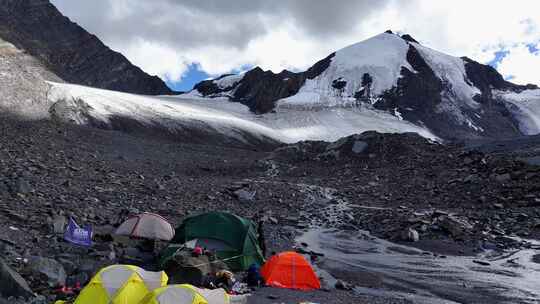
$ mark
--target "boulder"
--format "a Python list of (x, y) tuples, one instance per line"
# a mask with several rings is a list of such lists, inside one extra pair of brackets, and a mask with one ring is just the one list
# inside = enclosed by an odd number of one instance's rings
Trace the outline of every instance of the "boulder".
[(20, 298), (30, 298), (34, 296), (28, 284), (21, 275), (8, 266), (4, 261), (0, 259), (0, 296), (7, 298), (11, 297)]
[(10, 188), (6, 182), (1, 180), (0, 181), (0, 194), (8, 193), (10, 192)]
[(458, 218), (454, 216), (441, 216), (438, 221), (438, 225), (450, 233), (454, 237), (458, 237), (462, 236), (468, 232), (473, 229), (473, 225), (472, 225), (467, 221), (463, 219)]
[(28, 264), (28, 269), (33, 273), (42, 275), (46, 278), (48, 286), (53, 287), (61, 286), (65, 285), (66, 279), (66, 273), (64, 267), (58, 262), (56, 260), (42, 257), (31, 257)]
[(33, 191), (32, 187), (28, 181), (22, 178), (18, 178), (11, 183), (10, 188), (11, 192), (13, 195), (18, 194), (27, 194)]
[(368, 145), (366, 142), (362, 141), (355, 141), (353, 144), (352, 148), (352, 152), (356, 154), (360, 154), (360, 153), (364, 152), (365, 149), (367, 149)]
[(495, 179), (499, 182), (506, 182), (511, 180), (511, 175), (508, 173), (504, 173), (506, 174), (500, 174), (495, 176)]
[(335, 286), (334, 287), (339, 290), (351, 290), (354, 288), (350, 284), (341, 280), (338, 280), (335, 284)]
[(255, 199), (256, 191), (250, 191), (243, 189), (241, 189), (234, 192), (235, 197), (241, 202), (245, 203), (254, 201)]
[(65, 228), (67, 224), (67, 219), (66, 217), (61, 215), (58, 215), (53, 218), (52, 226), (54, 234), (63, 234), (65, 230)]
[(496, 203), (492, 205), (495, 207), (493, 208), (500, 209), (504, 209), (504, 205), (500, 203)]
[(333, 158), (337, 159), (344, 155), (355, 155), (363, 153), (369, 147), (368, 143), (364, 139), (363, 135), (356, 134), (351, 136), (345, 137), (335, 142), (329, 144), (323, 154), (321, 154), (321, 158)]

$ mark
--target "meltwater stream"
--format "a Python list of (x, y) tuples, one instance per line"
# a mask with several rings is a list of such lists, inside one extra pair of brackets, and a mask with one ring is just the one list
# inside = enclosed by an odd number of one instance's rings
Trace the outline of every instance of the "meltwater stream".
[[(316, 264), (326, 276), (341, 278), (357, 286), (355, 292), (388, 298), (405, 299), (415, 303), (540, 303), (540, 265), (533, 262), (532, 257), (539, 252), (531, 249), (502, 253), (488, 252), (476, 257), (438, 256), (410, 247), (389, 242), (372, 236), (366, 231), (346, 231), (325, 227), (330, 226), (320, 222), (312, 225), (296, 239), (299, 244), (307, 245), (307, 249), (324, 255)], [(336, 199), (328, 188), (301, 185), (307, 196), (306, 202), (310, 205), (317, 204), (328, 210), (333, 210), (337, 213), (331, 217), (343, 216), (346, 203), (341, 199)], [(477, 264), (472, 260), (480, 260), (490, 262), (488, 266)]]

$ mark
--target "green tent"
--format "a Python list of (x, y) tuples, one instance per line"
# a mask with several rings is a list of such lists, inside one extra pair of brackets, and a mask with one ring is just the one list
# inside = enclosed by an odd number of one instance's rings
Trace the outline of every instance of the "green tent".
[(223, 260), (233, 271), (242, 270), (247, 270), (251, 264), (256, 264), (261, 265), (265, 262), (258, 244), (257, 231), (255, 224), (249, 220), (233, 214), (222, 212), (211, 212), (186, 218), (180, 226), (175, 230), (175, 236), (168, 247), (163, 251), (160, 265), (164, 265), (175, 254), (179, 246), (174, 244), (183, 244), (190, 241), (196, 240), (197, 245), (215, 251), (218, 259)]

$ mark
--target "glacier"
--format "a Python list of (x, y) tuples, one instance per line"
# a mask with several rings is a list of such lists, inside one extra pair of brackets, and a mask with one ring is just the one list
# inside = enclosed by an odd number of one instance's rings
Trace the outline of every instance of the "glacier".
[(297, 107), (277, 110), (273, 113), (261, 115), (255, 114), (242, 104), (230, 102), (225, 99), (214, 99), (198, 98), (194, 95), (164, 96), (157, 97), (137, 95), (92, 88), (78, 85), (50, 82), (52, 87), (49, 98), (59, 118), (72, 123), (83, 125), (88, 124), (89, 117), (106, 125), (111, 123), (111, 117), (123, 117), (132, 119), (149, 126), (157, 123), (167, 128), (172, 132), (187, 127), (208, 128), (220, 134), (242, 140), (243, 134), (247, 133), (260, 138), (269, 138), (285, 143), (292, 143), (305, 140), (318, 140), (333, 141), (345, 136), (370, 130), (391, 133), (415, 132), (429, 139), (437, 140), (439, 139), (426, 128), (401, 120), (390, 114), (367, 107), (325, 107), (317, 109)]

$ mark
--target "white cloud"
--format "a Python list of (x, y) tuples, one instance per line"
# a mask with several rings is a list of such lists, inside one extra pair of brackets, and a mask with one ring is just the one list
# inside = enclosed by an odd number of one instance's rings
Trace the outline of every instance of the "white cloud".
[(132, 61), (138, 64), (146, 72), (153, 75), (160, 75), (165, 80), (175, 82), (180, 81), (183, 75), (188, 69), (190, 63), (189, 60), (184, 57), (172, 48), (151, 42), (141, 40), (138, 44), (130, 44), (123, 48), (124, 50), (124, 55)]
[[(521, 44), (507, 50), (508, 54), (504, 58), (498, 65), (498, 70), (505, 76), (509, 76), (513, 77), (511, 81), (520, 84), (536, 83), (536, 84), (540, 83), (540, 52), (531, 53), (527, 45)], [(537, 47), (540, 47), (538, 43)]]
[(401, 28), (433, 47), (457, 56), (469, 56), (484, 62), (494, 58), (494, 52), (517, 43), (527, 43), (538, 40), (540, 36), (538, 25), (540, 25), (540, 3), (536, 0), (518, 0), (514, 1), (498, 0), (477, 0), (473, 1), (463, 0), (446, 1), (416, 0), (416, 5), (409, 6), (407, 11), (399, 15), (398, 23)]
[(91, 2), (100, 10), (94, 11), (83, 5), (77, 5), (71, 0), (52, 0), (63, 12), (97, 35), (113, 48), (123, 53), (133, 62), (149, 72), (174, 80), (179, 79), (188, 64), (198, 63), (205, 72), (214, 75), (225, 73), (249, 65), (257, 65), (278, 72), (284, 69), (304, 69), (336, 50), (389, 29), (408, 33), (425, 45), (456, 56), (467, 56), (484, 63), (495, 59), (495, 52), (502, 50), (511, 51), (499, 68), (503, 73), (515, 76), (517, 81), (540, 83), (540, 73), (536, 77), (532, 67), (537, 67), (538, 57), (527, 53), (523, 45), (540, 42), (540, 0), (462, 0), (444, 1), (422, 0), (387, 0), (383, 1), (357, 0), (335, 2), (323, 0), (300, 0), (296, 1), (276, 0), (272, 6), (265, 0), (239, 0), (225, 4), (221, 1), (125, 0), (96, 0)]

